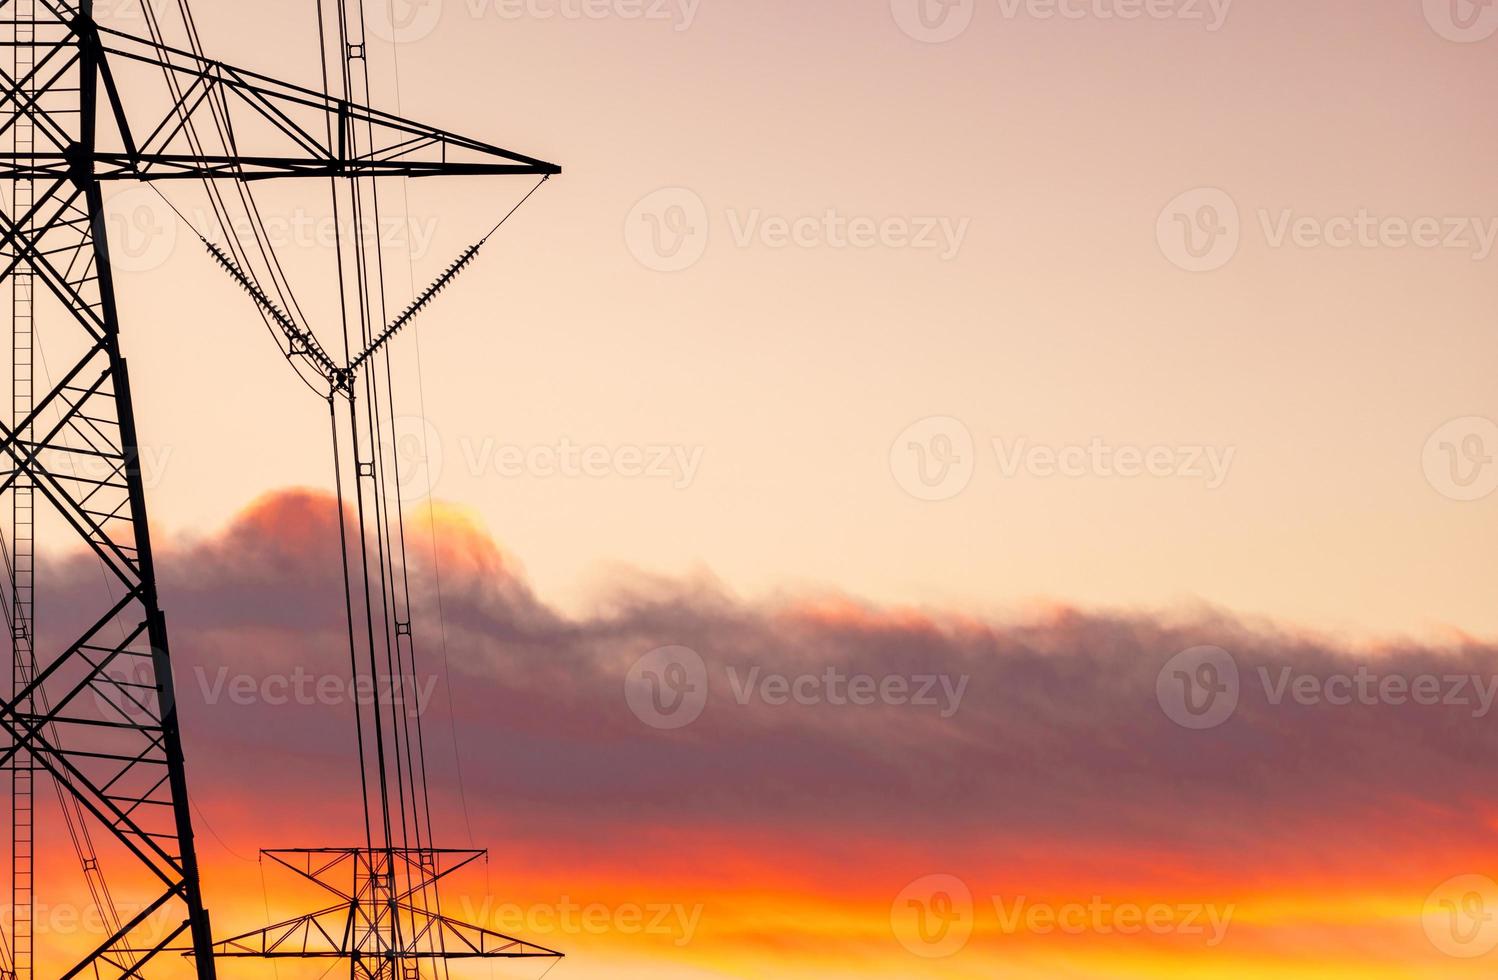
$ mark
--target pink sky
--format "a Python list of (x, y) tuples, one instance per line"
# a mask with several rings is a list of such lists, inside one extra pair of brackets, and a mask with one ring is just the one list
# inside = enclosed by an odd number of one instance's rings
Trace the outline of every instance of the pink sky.
[[(1490, 256), (1481, 244), (1498, 211), (1488, 179), (1498, 144), (1468, 106), (1494, 79), (1493, 44), (1446, 41), (1414, 1), (1357, 8), (1278, 1), (1231, 5), (1218, 30), (1188, 17), (1043, 19), (1044, 6), (977, 0), (967, 32), (941, 45), (912, 40), (885, 3), (703, 3), (675, 19), (571, 16), (576, 7), (534, 0), (554, 17), (501, 15), (515, 6), (448, 0), (426, 36), (375, 52), (382, 104), (395, 105), (392, 60), (398, 54), (403, 110), (565, 165), (423, 326), (420, 398), (414, 336), (399, 347), (407, 425), (441, 440), (437, 495), (477, 508), (555, 600), (581, 610), (614, 562), (674, 575), (705, 567), (747, 595), (830, 586), (891, 602), (930, 601), (974, 611), (1006, 610), (1036, 599), (1157, 608), (1200, 600), (1295, 623), (1375, 635), (1494, 631), (1485, 553), (1470, 544), (1494, 528), (1492, 501), (1456, 502), (1431, 485), (1421, 453), (1450, 419), (1493, 416)], [(209, 529), (269, 487), (327, 483), (320, 418), (188, 231), (124, 278), (128, 349), (141, 376), (142, 429), (163, 464), (151, 490), (157, 519), (180, 530)], [(459, 180), (410, 187), (411, 231), (392, 225), (391, 240), (416, 244), (411, 281), (391, 287), (399, 303), (496, 219), (524, 187)], [(312, 80), (315, 54), (301, 4), (201, 5), (204, 41), (225, 58)], [(1005, 474), (1008, 453), (1091, 446), (1233, 453), (1225, 479)], [(891, 471), (891, 448), (913, 422), (951, 416), (973, 437), (976, 472), (961, 494), (933, 504), (912, 498)], [(1163, 208), (1199, 187), (1224, 190), (1239, 213), (1240, 247), (1221, 269), (1191, 273), (1174, 264), (1156, 234)], [(708, 236), (699, 260), (671, 273), (634, 254), (681, 200), (701, 202)], [(311, 286), (329, 261), (312, 198), (275, 190), (266, 205), (287, 220), (288, 261)], [(1466, 222), (1451, 247), (1417, 247), (1380, 224), (1372, 246), (1316, 244), (1362, 212), (1377, 220)], [(608, 452), (602, 475), (577, 477), (503, 459), (569, 445)], [(613, 456), (635, 448), (685, 460), (641, 473)], [(841, 245), (853, 220), (884, 230), (880, 247)], [(934, 249), (907, 244), (898, 221), (933, 225)], [(122, 202), (116, 237), (128, 238), (147, 197)], [(777, 245), (777, 223), (810, 217), (800, 244)], [(204, 323), (200, 303), (225, 311)]]

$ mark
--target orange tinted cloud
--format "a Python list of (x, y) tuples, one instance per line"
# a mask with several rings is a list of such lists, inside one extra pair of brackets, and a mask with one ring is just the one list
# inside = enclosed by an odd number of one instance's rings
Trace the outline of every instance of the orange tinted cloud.
[[(460, 513), (436, 513), (445, 630), (429, 585), (418, 594), (419, 674), (436, 682), (421, 707), (442, 844), (491, 846), (489, 870), (455, 887), (452, 901), (495, 928), (540, 931), (531, 938), (575, 952), (574, 975), (791, 976), (1243, 976), (1343, 971), (1350, 976), (1463, 976), (1467, 961), (1444, 954), (1426, 933), (1426, 902), (1450, 877), (1486, 872), (1498, 825), (1498, 802), (1484, 777), (1494, 750), (1491, 697), (1498, 652), (1472, 644), (1363, 651), (1242, 623), (1222, 614), (1105, 616), (1058, 608), (1028, 621), (981, 623), (931, 610), (886, 611), (847, 600), (745, 602), (703, 586), (629, 587), (595, 616), (565, 615), (538, 598), (491, 539)], [(218, 536), (163, 546), (161, 569), (209, 891), (221, 932), (260, 925), (286, 888), (250, 861), (258, 847), (354, 843), (359, 825), (350, 706), (296, 695), (291, 678), (344, 676), (333, 502), (297, 491), (264, 499)], [(930, 876), (954, 876), (971, 896), (970, 939), (951, 956), (932, 961), (900, 942), (900, 896)], [(1224, 938), (1211, 946), (1189, 929), (1130, 936), (1090, 918), (1078, 932), (1010, 921), (1016, 909), (1071, 910), (1097, 906), (1232, 911)], [(1192, 730), (1169, 700), (1176, 654), (1205, 643), (1223, 647), (1237, 670), (1235, 710), (1219, 724)], [(642, 656), (661, 648), (686, 648), (700, 658), (701, 714), (680, 727), (627, 693)], [(1439, 678), (1439, 703), (1394, 698), (1381, 679)], [(63, 565), (51, 594), (83, 589), (82, 565)], [(430, 583), (430, 548), (412, 547), (416, 581)], [(1375, 697), (1358, 697), (1362, 674)]]

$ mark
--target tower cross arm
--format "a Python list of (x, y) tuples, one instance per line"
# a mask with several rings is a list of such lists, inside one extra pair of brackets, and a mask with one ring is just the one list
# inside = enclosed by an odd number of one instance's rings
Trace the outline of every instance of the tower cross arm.
[[(93, 25), (78, 37), (78, 43), (95, 48), (108, 111), (102, 111), (92, 152), (77, 147), (41, 146), (26, 154), (0, 152), (0, 179), (35, 179), (84, 176), (99, 180), (241, 179), (405, 176), (508, 175), (552, 176), (562, 172), (558, 165), (478, 140), (116, 30)], [(159, 89), (164, 80), (168, 98), (142, 100), (150, 105), (137, 105), (121, 92), (135, 93), (152, 84)], [(32, 113), (45, 117), (45, 107), (36, 107)]]

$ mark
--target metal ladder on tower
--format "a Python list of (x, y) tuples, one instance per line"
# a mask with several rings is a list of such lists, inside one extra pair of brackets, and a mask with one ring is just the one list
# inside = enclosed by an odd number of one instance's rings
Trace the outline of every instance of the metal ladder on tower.
[[(15, 980), (34, 980), (35, 763), (29, 751), (20, 751), (12, 761), (12, 969)], [(34, 526), (34, 490), (29, 475), (20, 473), (13, 492), (11, 619), (14, 691), (19, 693), (32, 683), (36, 670), (33, 630), (35, 553)], [(27, 263), (19, 263), (12, 278), (12, 425), (19, 425), (34, 409), (34, 275)], [(22, 82), (35, 70), (35, 0), (15, 0), (14, 78)], [(19, 112), (14, 123), (14, 143), (17, 154), (28, 154), (34, 151), (35, 125), (29, 112)], [(21, 178), (13, 182), (13, 208), (18, 221), (28, 214), (36, 201), (34, 181)], [(29, 698), (20, 706), (24, 715), (35, 715), (34, 699)]]

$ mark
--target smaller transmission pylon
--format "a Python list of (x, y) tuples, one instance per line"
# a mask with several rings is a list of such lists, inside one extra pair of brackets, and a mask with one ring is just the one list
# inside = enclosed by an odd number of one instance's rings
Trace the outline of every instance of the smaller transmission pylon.
[(422, 965), (441, 960), (485, 958), (558, 958), (561, 953), (446, 916), (414, 898), (435, 894), (437, 882), (484, 856), (485, 852), (472, 850), (335, 848), (264, 851), (263, 855), (336, 896), (338, 904), (215, 944), (216, 958), (292, 959), (348, 959), (351, 963), (351, 976), (360, 980), (387, 980), (417, 976)]

